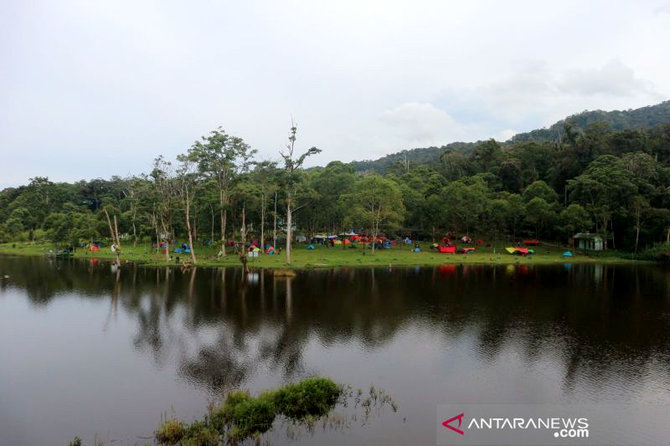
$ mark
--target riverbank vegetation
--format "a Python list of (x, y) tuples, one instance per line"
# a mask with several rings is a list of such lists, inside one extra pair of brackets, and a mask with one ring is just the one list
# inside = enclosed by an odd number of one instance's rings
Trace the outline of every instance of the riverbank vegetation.
[[(294, 246), (292, 265), (286, 265), (284, 257), (279, 255), (264, 255), (248, 259), (248, 267), (253, 268), (268, 268), (280, 272), (290, 269), (341, 267), (355, 267), (378, 266), (388, 267), (415, 266), (427, 266), (445, 264), (522, 264), (535, 265), (565, 263), (625, 263), (642, 260), (652, 261), (664, 259), (658, 257), (668, 248), (663, 248), (653, 255), (645, 256), (611, 250), (605, 253), (592, 253), (573, 251), (573, 257), (563, 257), (564, 247), (543, 245), (536, 247), (534, 255), (524, 256), (512, 255), (504, 250), (504, 242), (499, 242), (489, 247), (479, 245), (474, 252), (466, 254), (444, 254), (430, 248), (431, 242), (419, 242), (420, 252), (414, 252), (415, 245), (399, 245), (386, 249), (377, 249), (373, 255), (371, 249), (356, 247), (340, 247), (329, 248), (323, 245), (316, 245), (314, 249), (308, 249), (308, 243), (299, 243)], [(165, 262), (163, 254), (156, 253), (151, 244), (139, 244), (124, 249), (123, 257), (126, 262), (137, 262), (147, 266), (163, 266), (182, 267), (188, 258), (180, 254), (172, 254), (172, 261)], [(53, 244), (46, 243), (16, 242), (7, 244), (0, 244), (0, 254), (38, 256), (55, 256)], [(200, 248), (198, 266), (213, 267), (240, 266), (240, 260), (235, 256), (218, 257), (217, 247), (208, 246)], [(107, 246), (94, 253), (82, 248), (74, 250), (70, 257), (85, 259), (100, 259), (115, 260), (115, 253)]]
[[(275, 390), (268, 390), (254, 397), (248, 391), (238, 390), (230, 392), (221, 406), (212, 405), (204, 418), (189, 424), (174, 417), (167, 418), (155, 432), (155, 439), (158, 444), (165, 446), (181, 445), (213, 446), (227, 444), (238, 444), (250, 439), (257, 439), (263, 434), (271, 430), (277, 418), (281, 418), (293, 428), (286, 431), (290, 436), (295, 437), (300, 427), (304, 427), (308, 431), (312, 429), (317, 421), (321, 421), (324, 427), (344, 428), (352, 421), (365, 424), (375, 409), (378, 413), (386, 405), (397, 413), (397, 405), (388, 394), (372, 386), (366, 395), (361, 389), (354, 391), (350, 387), (337, 384), (329, 378), (311, 377), (294, 384), (289, 384)], [(327, 416), (338, 404), (343, 408), (360, 409), (361, 414), (354, 412), (349, 418), (339, 417), (335, 420), (327, 420)]]
[[(383, 173), (355, 170), (355, 165), (334, 161), (323, 167), (304, 169), (303, 162), (321, 151), (314, 147), (301, 151), (296, 148), (297, 126), (291, 125), (287, 147), (281, 154), (281, 162), (254, 160), (255, 150), (242, 140), (218, 128), (192, 145), (173, 163), (159, 155), (149, 173), (127, 178), (96, 179), (74, 183), (55, 183), (44, 177), (33, 177), (28, 185), (0, 190), (0, 240), (3, 252), (26, 253), (45, 244), (101, 250), (87, 254), (103, 255), (114, 244), (114, 256), (121, 260), (137, 260), (152, 263), (174, 263), (176, 256), (193, 264), (247, 264), (261, 266), (294, 266), (396, 264), (430, 264), (449, 261), (428, 251), (424, 244), (420, 256), (397, 248), (376, 250), (318, 249), (308, 254), (300, 244), (291, 255), (291, 232), (308, 240), (317, 233), (335, 234), (352, 231), (391, 238), (441, 242), (446, 233), (473, 236), (484, 241), (475, 254), (452, 256), (456, 262), (508, 262), (499, 250), (526, 237), (554, 241), (559, 248), (545, 252), (555, 256), (577, 231), (599, 233), (607, 249), (653, 260), (667, 258), (670, 229), (670, 124), (644, 129), (612, 130), (602, 123), (593, 123), (584, 128), (565, 120), (560, 140), (485, 141), (459, 149), (445, 148), (438, 161), (422, 165), (404, 160), (389, 166)], [(262, 247), (258, 258), (248, 258), (246, 247), (253, 240)], [(532, 259), (539, 261), (544, 252), (540, 249)], [(271, 247), (275, 255), (265, 255), (265, 247)]]

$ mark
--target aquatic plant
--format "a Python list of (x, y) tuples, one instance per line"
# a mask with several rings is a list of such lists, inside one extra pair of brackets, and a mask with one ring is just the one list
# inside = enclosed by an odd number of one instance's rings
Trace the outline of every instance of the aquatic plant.
[(154, 433), (157, 443), (165, 445), (173, 445), (177, 444), (186, 436), (187, 430), (187, 425), (181, 421), (175, 418), (170, 418), (162, 423), (158, 430)]
[[(189, 425), (173, 417), (165, 420), (155, 433), (155, 438), (158, 443), (165, 446), (209, 446), (225, 444), (237, 444), (248, 439), (257, 438), (272, 428), (275, 421), (278, 417), (287, 428), (287, 436), (292, 439), (305, 432), (312, 432), (319, 422), (324, 429), (345, 429), (355, 422), (365, 425), (372, 414), (378, 415), (383, 407), (390, 406), (397, 413), (397, 405), (387, 393), (372, 386), (366, 395), (360, 388), (356, 393), (351, 387), (340, 385), (328, 378), (312, 377), (293, 384), (289, 384), (278, 389), (264, 392), (255, 397), (246, 391), (238, 390), (230, 392), (223, 403), (218, 406), (212, 404), (206, 417)], [(350, 408), (350, 414), (331, 414), (332, 410), (339, 405), (344, 409)]]
[(227, 443), (235, 444), (248, 438), (257, 437), (271, 429), (276, 417), (281, 414), (296, 422), (305, 420), (310, 423), (315, 419), (324, 416), (334, 408), (342, 392), (342, 387), (328, 378), (312, 377), (295, 384), (291, 384), (276, 390), (265, 392), (254, 398), (248, 392), (239, 390), (230, 392), (221, 406), (210, 407), (210, 414), (204, 419), (188, 425), (174, 418), (167, 419), (155, 433), (155, 440), (162, 445), (191, 445), (206, 446)]
[(273, 396), (277, 411), (283, 415), (291, 419), (300, 419), (309, 416), (320, 417), (326, 414), (335, 406), (342, 391), (341, 387), (329, 379), (317, 377), (308, 378), (296, 384), (288, 385), (275, 392)]

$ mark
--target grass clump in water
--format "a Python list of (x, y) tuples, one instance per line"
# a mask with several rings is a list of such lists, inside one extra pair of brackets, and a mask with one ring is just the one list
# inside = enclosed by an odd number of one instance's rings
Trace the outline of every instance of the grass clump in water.
[(317, 377), (308, 378), (296, 384), (288, 385), (276, 391), (273, 396), (274, 402), (276, 406), (277, 412), (293, 420), (299, 420), (309, 416), (314, 417), (320, 417), (326, 415), (335, 406), (342, 391), (341, 387), (329, 379)]
[(186, 424), (174, 417), (163, 422), (154, 435), (159, 444), (170, 445), (178, 444), (186, 436), (188, 429)]
[(257, 436), (267, 431), (272, 427), (276, 414), (275, 406), (272, 397), (272, 393), (261, 394), (260, 396), (255, 398), (250, 396), (247, 392), (237, 391), (229, 394), (224, 404), (213, 411), (211, 417), (211, 423), (219, 432), (225, 432), (230, 439), (235, 441)]
[(246, 391), (235, 391), (230, 393), (223, 404), (212, 409), (209, 416), (188, 426), (177, 419), (166, 420), (155, 433), (155, 439), (160, 445), (206, 446), (230, 443), (234, 444), (249, 438), (255, 438), (271, 429), (277, 415), (282, 415), (296, 422), (304, 421), (311, 423), (315, 419), (327, 415), (336, 405), (343, 391), (342, 387), (328, 378), (312, 377), (298, 383), (285, 386), (277, 390), (265, 392), (254, 398)]

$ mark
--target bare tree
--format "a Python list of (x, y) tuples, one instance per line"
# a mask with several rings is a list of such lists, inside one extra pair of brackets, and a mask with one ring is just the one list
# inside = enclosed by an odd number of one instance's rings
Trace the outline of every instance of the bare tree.
[(106, 207), (103, 207), (103, 211), (106, 217), (112, 241), (112, 249), (115, 254), (115, 264), (117, 267), (121, 267), (120, 257), (121, 249), (121, 245), (118, 228), (118, 224), (116, 214), (113, 215), (113, 225)]
[(195, 171), (195, 164), (186, 156), (180, 155), (178, 158), (180, 164), (177, 170), (177, 176), (179, 187), (179, 193), (181, 197), (185, 213), (185, 220), (189, 245), (190, 256), (193, 264), (197, 263), (194, 244), (194, 228), (191, 222), (191, 209), (193, 201), (193, 193), (197, 180), (197, 175)]
[(284, 176), (283, 180), (286, 193), (286, 243), (285, 256), (287, 265), (291, 263), (292, 218), (295, 190), (296, 185), (298, 182), (298, 172), (302, 166), (306, 158), (310, 156), (322, 152), (318, 148), (312, 147), (298, 157), (294, 159), (294, 151), (296, 138), (297, 126), (293, 121), (289, 133), (289, 140), (285, 150), (280, 152), (284, 162)]

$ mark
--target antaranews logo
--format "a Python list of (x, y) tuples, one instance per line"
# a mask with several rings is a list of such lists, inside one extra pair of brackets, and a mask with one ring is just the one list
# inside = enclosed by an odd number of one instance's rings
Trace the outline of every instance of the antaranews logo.
[[(504, 445), (531, 446), (584, 446), (610, 444), (649, 446), (667, 445), (670, 405), (640, 404), (533, 404), (515, 403), (479, 404), (455, 403), (436, 406), (436, 443), (441, 446), (465, 445), (470, 446), (497, 446)], [(622, 430), (621, 419), (626, 419), (626, 428)]]
[[(458, 434), (463, 435), (464, 435), (464, 432), (460, 429), (462, 422), (462, 418), (464, 417), (464, 413), (460, 413), (460, 414), (456, 416), (444, 421), (442, 425), (449, 429), (450, 429)], [(458, 428), (455, 427), (450, 424), (455, 421), (458, 420)]]
[(458, 414), (454, 416), (439, 418), (440, 426), (438, 430), (438, 439), (442, 439), (440, 444), (470, 444), (474, 445), (501, 444), (500, 440), (511, 441), (515, 444), (565, 444), (566, 440), (590, 439), (589, 418), (577, 414), (560, 411), (532, 412), (525, 408), (494, 405), (474, 408), (462, 407), (466, 410), (451, 411), (449, 415)]

